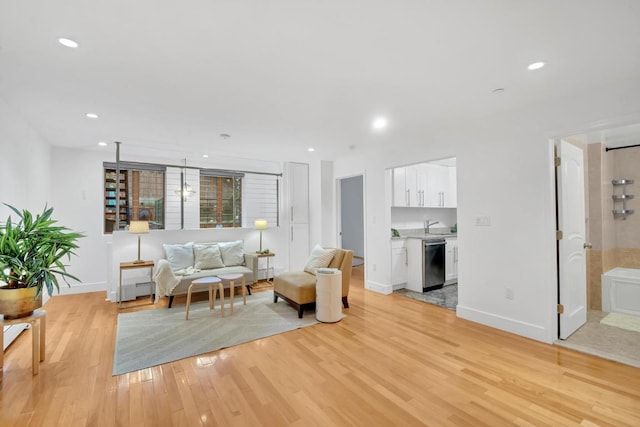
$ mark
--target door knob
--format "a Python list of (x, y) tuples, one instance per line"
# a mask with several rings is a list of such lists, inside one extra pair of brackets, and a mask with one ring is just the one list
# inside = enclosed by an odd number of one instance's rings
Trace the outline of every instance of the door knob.
[(592, 249), (592, 244), (590, 243), (584, 243), (583, 246), (584, 249)]

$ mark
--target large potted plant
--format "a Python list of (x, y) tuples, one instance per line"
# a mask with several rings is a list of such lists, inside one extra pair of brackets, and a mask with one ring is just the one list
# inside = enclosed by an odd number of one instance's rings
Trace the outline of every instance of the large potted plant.
[(68, 279), (80, 280), (66, 271), (65, 258), (69, 260), (77, 246), (76, 241), (85, 235), (69, 230), (67, 227), (56, 225), (57, 221), (50, 218), (54, 209), (45, 207), (42, 213), (35, 216), (27, 210), (20, 211), (12, 206), (6, 205), (17, 214), (19, 221), (14, 223), (10, 215), (5, 223), (0, 223), (0, 282), (0, 301), (0, 313), (6, 318), (12, 319), (29, 316), (42, 305), (42, 292), (45, 287), (51, 297), (55, 288), (59, 293), (58, 279), (61, 278), (70, 286)]

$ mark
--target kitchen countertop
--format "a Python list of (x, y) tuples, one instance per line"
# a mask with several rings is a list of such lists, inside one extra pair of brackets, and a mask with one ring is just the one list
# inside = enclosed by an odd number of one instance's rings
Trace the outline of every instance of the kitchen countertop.
[(444, 238), (448, 238), (457, 237), (457, 233), (451, 233), (448, 229), (442, 231), (432, 232), (426, 234), (421, 230), (399, 230), (401, 236), (397, 237), (391, 237), (392, 240), (405, 239), (435, 240)]

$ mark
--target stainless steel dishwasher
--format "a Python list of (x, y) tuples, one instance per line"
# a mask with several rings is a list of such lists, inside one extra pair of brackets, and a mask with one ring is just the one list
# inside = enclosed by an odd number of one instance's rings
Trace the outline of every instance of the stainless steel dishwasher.
[(423, 240), (423, 259), (422, 268), (423, 266), (422, 282), (423, 292), (442, 288), (445, 282), (445, 248), (446, 242), (443, 237), (442, 239), (435, 239)]

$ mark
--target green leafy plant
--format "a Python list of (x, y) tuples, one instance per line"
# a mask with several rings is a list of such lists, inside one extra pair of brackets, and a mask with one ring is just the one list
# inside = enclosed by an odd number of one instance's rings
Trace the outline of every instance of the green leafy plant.
[(57, 221), (50, 218), (54, 209), (45, 207), (42, 213), (35, 216), (27, 210), (20, 211), (12, 206), (5, 204), (18, 215), (19, 221), (14, 224), (10, 215), (5, 223), (0, 224), (0, 280), (6, 283), (6, 288), (20, 288), (37, 287), (37, 296), (41, 294), (44, 286), (51, 297), (54, 287), (59, 292), (59, 276), (69, 285), (68, 279), (80, 280), (67, 272), (64, 258), (70, 260), (74, 250), (78, 248), (76, 241), (85, 235), (73, 231), (63, 226), (56, 225)]

